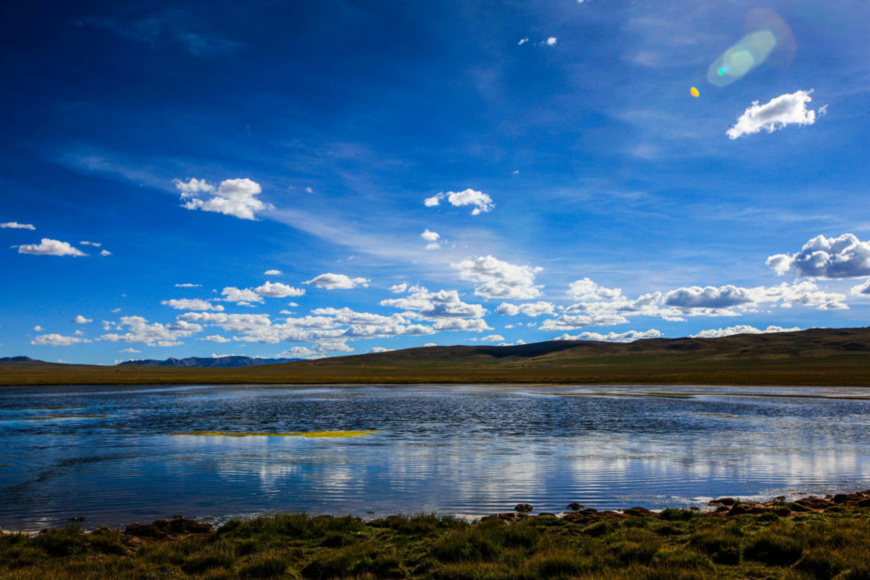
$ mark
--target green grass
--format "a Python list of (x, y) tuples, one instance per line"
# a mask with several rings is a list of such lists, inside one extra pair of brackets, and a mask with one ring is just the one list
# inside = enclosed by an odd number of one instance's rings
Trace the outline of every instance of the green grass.
[(204, 578), (208, 579), (265, 578), (324, 580), (350, 578), (492, 579), (681, 580), (712, 578), (741, 578), (805, 580), (853, 580), (870, 578), (870, 509), (856, 508), (834, 513), (799, 513), (789, 519), (750, 515), (731, 516), (662, 514), (582, 525), (551, 517), (528, 517), (511, 524), (495, 519), (471, 523), (452, 518), (431, 515), (393, 516), (368, 522), (355, 518), (290, 514), (231, 521), (211, 533), (177, 535), (161, 538), (135, 537), (105, 527), (88, 534), (76, 526), (53, 529), (32, 538), (14, 534), (0, 536), (0, 577), (7, 580), (138, 578)]

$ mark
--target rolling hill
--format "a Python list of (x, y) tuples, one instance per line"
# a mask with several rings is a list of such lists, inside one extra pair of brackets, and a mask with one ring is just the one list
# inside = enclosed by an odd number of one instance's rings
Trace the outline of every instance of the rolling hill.
[(870, 328), (816, 329), (795, 332), (710, 338), (647, 339), (625, 344), (585, 341), (555, 341), (513, 346), (449, 346), (416, 348), (379, 353), (236, 368), (173, 367), (129, 364), (110, 367), (45, 363), (40, 361), (0, 362), (0, 385), (97, 384), (316, 384), (491, 383), (618, 384), (668, 384), (870, 386)]

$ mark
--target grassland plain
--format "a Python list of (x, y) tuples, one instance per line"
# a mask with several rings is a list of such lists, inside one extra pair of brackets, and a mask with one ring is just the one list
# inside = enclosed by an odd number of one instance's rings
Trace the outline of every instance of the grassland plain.
[(104, 527), (87, 533), (75, 525), (49, 530), (32, 537), (19, 534), (0, 535), (0, 577), (10, 580), (135, 578), (281, 579), (411, 578), (455, 580), (572, 578), (626, 580), (736, 578), (804, 580), (870, 580), (870, 491), (846, 495), (806, 498), (787, 503), (782, 497), (765, 503), (746, 503), (724, 497), (713, 512), (671, 509), (656, 513), (633, 507), (623, 513), (576, 509), (559, 518), (551, 514), (499, 514), (474, 522), (432, 515), (393, 516), (366, 522), (358, 518), (289, 514), (230, 521), (219, 528), (184, 518), (129, 525), (124, 531)]
[(529, 384), (712, 385), (870, 386), (870, 328), (816, 329), (797, 332), (757, 335), (740, 335), (711, 339), (648, 339), (626, 344), (580, 341), (556, 341), (505, 347), (483, 346), (454, 346), (434, 347), (240, 368), (184, 368), (134, 365), (112, 366), (51, 364), (37, 361), (0, 362), (0, 386), (130, 384)]

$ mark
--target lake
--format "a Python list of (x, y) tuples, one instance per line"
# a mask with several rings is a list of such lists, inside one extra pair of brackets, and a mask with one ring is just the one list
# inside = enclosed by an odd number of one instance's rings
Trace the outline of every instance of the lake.
[[(0, 393), (0, 528), (27, 531), (64, 524), (72, 517), (87, 517), (84, 527), (115, 526), (181, 515), (221, 522), (231, 517), (288, 511), (377, 517), (391, 514), (429, 512), (473, 516), (512, 510), (516, 503), (532, 503), (537, 511), (561, 512), (571, 501), (599, 509), (641, 506), (657, 508), (699, 505), (722, 495), (756, 499), (870, 489), (870, 389), (671, 387), (436, 386), (133, 386), (4, 388)], [(177, 436), (185, 431), (300, 432), (373, 429), (377, 433), (351, 438)]]

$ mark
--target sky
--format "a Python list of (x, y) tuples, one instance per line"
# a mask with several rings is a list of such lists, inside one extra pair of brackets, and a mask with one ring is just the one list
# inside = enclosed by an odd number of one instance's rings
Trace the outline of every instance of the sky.
[(433, 345), (530, 343), (558, 339), (621, 341), (866, 325), (870, 306), (870, 47), (870, 4), (864, 0), (820, 1), (627, 0), (407, 1), (230, 2), (88, 1), (62, 3), (4, 1), (0, 135), (0, 357), (24, 355), (52, 362), (111, 364), (131, 359), (231, 355), (313, 358)]

